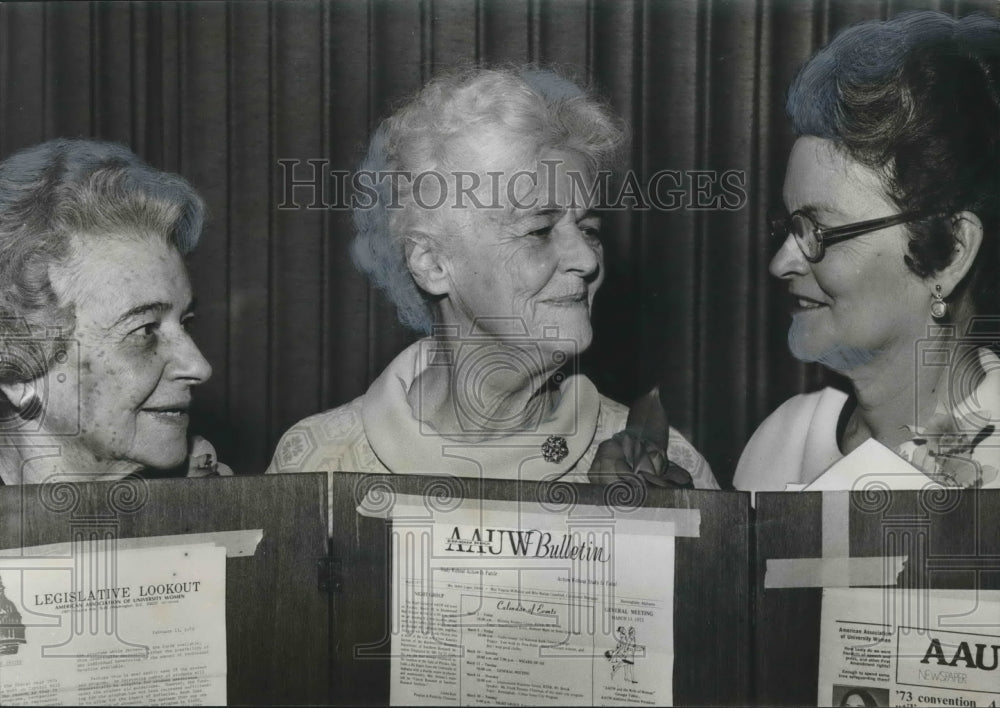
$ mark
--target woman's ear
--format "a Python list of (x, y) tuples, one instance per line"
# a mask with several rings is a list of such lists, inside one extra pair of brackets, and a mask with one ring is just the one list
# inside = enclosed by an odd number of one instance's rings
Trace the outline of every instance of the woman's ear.
[(974, 263), (983, 240), (983, 226), (978, 216), (972, 212), (962, 211), (952, 216), (952, 231), (954, 239), (954, 248), (950, 264), (941, 270), (934, 278), (935, 284), (940, 284), (942, 297), (947, 298), (970, 271)]
[(434, 238), (428, 234), (421, 232), (412, 232), (405, 238), (404, 249), (407, 265), (415, 281), (421, 289), (432, 295), (446, 295), (449, 291), (450, 280), (448, 276), (447, 264), (441, 244)]

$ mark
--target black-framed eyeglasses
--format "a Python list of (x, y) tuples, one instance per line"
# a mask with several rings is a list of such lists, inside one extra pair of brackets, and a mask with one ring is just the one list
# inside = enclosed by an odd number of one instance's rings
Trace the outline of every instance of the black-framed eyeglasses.
[(771, 236), (779, 245), (791, 233), (806, 259), (812, 263), (817, 263), (824, 257), (826, 246), (850, 239), (867, 233), (933, 216), (939, 216), (941, 212), (925, 210), (906, 212), (886, 217), (858, 222), (830, 228), (819, 227), (809, 215), (802, 211), (796, 211), (790, 214), (781, 208), (770, 211), (768, 218)]

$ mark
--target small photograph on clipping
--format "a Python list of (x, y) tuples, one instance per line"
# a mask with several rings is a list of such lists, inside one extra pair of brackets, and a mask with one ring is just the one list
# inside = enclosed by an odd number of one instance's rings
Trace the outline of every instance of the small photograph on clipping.
[(831, 706), (852, 706), (863, 707), (890, 706), (890, 692), (888, 688), (881, 688), (851, 685), (834, 684), (832, 687)]

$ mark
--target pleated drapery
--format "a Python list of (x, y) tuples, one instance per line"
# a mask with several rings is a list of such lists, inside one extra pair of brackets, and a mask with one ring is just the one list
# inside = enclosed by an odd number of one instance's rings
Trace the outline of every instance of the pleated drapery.
[[(287, 177), (308, 181), (315, 170), (352, 170), (374, 125), (439, 69), (470, 63), (536, 63), (566, 70), (593, 83), (632, 125), (631, 164), (642, 184), (665, 169), (683, 204), (608, 213), (604, 224), (607, 276), (595, 312), (596, 343), (584, 358), (585, 369), (605, 394), (626, 402), (661, 380), (671, 419), (705, 453), (722, 483), (728, 483), (743, 445), (757, 424), (785, 398), (824, 382), (822, 371), (795, 363), (785, 348), (789, 304), (783, 286), (769, 278), (765, 213), (779, 199), (785, 161), (793, 139), (783, 111), (784, 91), (800, 65), (840, 28), (858, 21), (926, 7), (960, 15), (977, 10), (997, 13), (993, 0), (882, 2), (743, 0), (408, 0), (338, 2), (6, 3), (0, 6), (0, 155), (58, 136), (90, 136), (124, 142), (153, 165), (185, 175), (204, 196), (211, 214), (202, 242), (189, 261), (199, 306), (194, 335), (216, 373), (198, 392), (193, 425), (238, 473), (263, 472), (279, 435), (296, 420), (358, 397), (394, 355), (414, 338), (396, 322), (393, 308), (356, 273), (349, 260), (350, 214), (343, 209), (309, 208), (309, 187), (294, 187), (290, 208)], [(712, 202), (723, 172), (746, 198)]]

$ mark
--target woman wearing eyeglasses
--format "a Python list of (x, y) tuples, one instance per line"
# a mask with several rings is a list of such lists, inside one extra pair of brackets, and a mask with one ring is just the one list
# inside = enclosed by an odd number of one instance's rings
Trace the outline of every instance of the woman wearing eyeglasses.
[(872, 437), (933, 479), (954, 486), (999, 486), (1000, 450), (1000, 376), (998, 306), (1000, 203), (1000, 21), (980, 15), (956, 20), (938, 12), (919, 12), (849, 27), (809, 61), (791, 86), (786, 107), (799, 137), (790, 154), (783, 191), (784, 208), (770, 220), (778, 249), (769, 271), (787, 284), (794, 308), (787, 343), (796, 359), (819, 363), (845, 376), (852, 383), (850, 395), (830, 388), (791, 398), (763, 422), (744, 450), (733, 481), (738, 490), (781, 491), (788, 483), (807, 484)]

